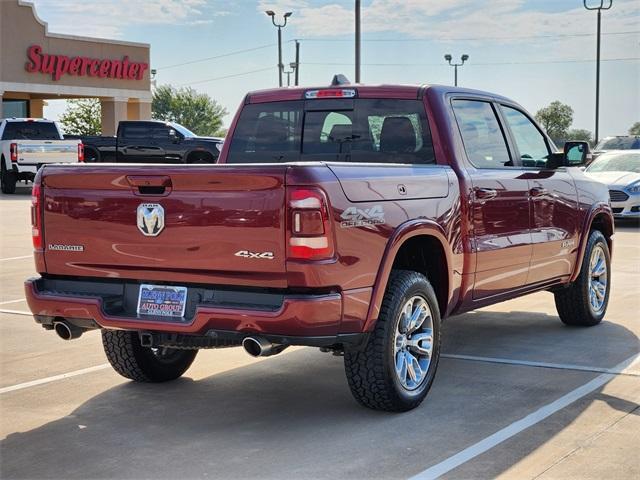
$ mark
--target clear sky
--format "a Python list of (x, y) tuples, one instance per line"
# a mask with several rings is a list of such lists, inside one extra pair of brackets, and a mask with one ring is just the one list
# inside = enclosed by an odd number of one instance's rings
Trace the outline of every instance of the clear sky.
[[(465, 52), (471, 58), (459, 71), (459, 85), (501, 93), (519, 102), (532, 113), (556, 99), (574, 108), (574, 128), (594, 129), (596, 13), (584, 11), (581, 0), (363, 0), (362, 25), (363, 30), (362, 75), (363, 83), (453, 83), (453, 68), (445, 64), (443, 54), (450, 53), (457, 59)], [(301, 41), (300, 85), (326, 85), (334, 73), (344, 73), (353, 80), (353, 0), (235, 0), (34, 0), (39, 16), (49, 23), (50, 31), (151, 43), (151, 68), (157, 68), (157, 83), (188, 86), (207, 93), (227, 108), (226, 125), (247, 91), (277, 86), (277, 61), (276, 30), (263, 10), (294, 13), (283, 32), (285, 65), (294, 60), (294, 38)], [(601, 110), (600, 135), (625, 134), (631, 124), (640, 120), (640, 0), (613, 0), (613, 8), (603, 13), (602, 30)], [(64, 107), (55, 101), (45, 114), (54, 119)], [(227, 54), (231, 55), (209, 60), (204, 59)]]

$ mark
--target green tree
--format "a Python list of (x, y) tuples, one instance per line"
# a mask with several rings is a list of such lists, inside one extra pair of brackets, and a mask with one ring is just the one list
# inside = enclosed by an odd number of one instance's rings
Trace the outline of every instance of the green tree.
[(635, 122), (630, 128), (628, 132), (629, 136), (630, 135), (640, 136), (640, 122)]
[(65, 111), (61, 116), (59, 120), (66, 134), (79, 135), (99, 135), (101, 132), (101, 105), (98, 99), (91, 98), (89, 99), (76, 99), (67, 101), (67, 107)]
[(559, 101), (554, 101), (549, 105), (541, 109), (536, 113), (535, 118), (545, 129), (550, 137), (555, 140), (559, 140), (564, 139), (567, 135), (568, 130), (572, 123), (573, 119), (573, 109), (568, 105), (564, 104)]
[(170, 85), (162, 85), (153, 91), (152, 110), (153, 117), (160, 120), (173, 121), (182, 125), (199, 135), (208, 136), (224, 135), (222, 128), (222, 117), (227, 114), (226, 109), (219, 104), (208, 95), (203, 93), (199, 93), (190, 87), (178, 89)]
[(572, 129), (567, 132), (566, 138), (569, 142), (570, 140), (577, 141), (583, 141), (587, 142), (592, 146), (593, 140), (592, 134), (589, 130), (583, 129)]

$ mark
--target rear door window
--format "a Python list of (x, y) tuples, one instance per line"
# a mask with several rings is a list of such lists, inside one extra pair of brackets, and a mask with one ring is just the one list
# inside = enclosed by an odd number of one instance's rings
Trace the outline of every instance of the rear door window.
[(151, 134), (151, 130), (149, 126), (143, 125), (136, 125), (132, 124), (130, 125), (123, 125), (122, 130), (121, 137), (131, 140), (148, 139)]
[(231, 143), (228, 163), (305, 161), (334, 161), (388, 163), (433, 164), (435, 159), (431, 137), (422, 101), (411, 100), (357, 99), (348, 101), (314, 100), (304, 102), (278, 102), (245, 106), (241, 114)]
[(453, 108), (468, 159), (476, 168), (500, 168), (513, 166), (504, 135), (492, 106), (489, 102), (476, 100), (452, 100)]
[(60, 138), (58, 131), (54, 123), (50, 122), (39, 122), (33, 121), (31, 122), (26, 121), (22, 122), (7, 122), (2, 136), (2, 140), (59, 140)]

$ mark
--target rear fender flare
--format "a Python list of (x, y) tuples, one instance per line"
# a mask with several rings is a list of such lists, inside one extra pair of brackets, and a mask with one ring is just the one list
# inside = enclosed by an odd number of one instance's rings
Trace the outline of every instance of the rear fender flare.
[[(447, 304), (450, 303), (452, 295), (452, 272), (450, 267), (452, 264), (451, 254), (445, 234), (442, 228), (436, 223), (432, 221), (424, 219), (417, 219), (405, 222), (397, 228), (387, 243), (377, 275), (365, 324), (364, 331), (371, 331), (374, 327), (378, 317), (391, 271), (397, 254), (406, 241), (417, 236), (430, 236), (439, 241), (445, 253), (445, 259), (447, 267), (448, 281)], [(440, 312), (443, 317), (447, 312)]]
[[(585, 253), (586, 247), (590, 233), (591, 227), (596, 216), (603, 213), (605, 216), (607, 225), (613, 236), (614, 228), (614, 222), (612, 212), (610, 207), (607, 203), (601, 202), (592, 206), (589, 212), (585, 217), (585, 221), (582, 227), (582, 233), (579, 246), (573, 273), (570, 278), (570, 282), (574, 282), (580, 273), (582, 263)], [(608, 237), (610, 253), (612, 254), (612, 241)]]

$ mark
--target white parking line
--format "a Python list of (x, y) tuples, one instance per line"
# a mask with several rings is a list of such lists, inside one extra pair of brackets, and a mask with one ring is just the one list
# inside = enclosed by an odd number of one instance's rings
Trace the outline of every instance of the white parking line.
[(22, 315), (31, 316), (34, 314), (33, 313), (26, 311), (15, 310), (7, 309), (0, 309), (0, 313), (4, 313)]
[(12, 257), (5, 258), (1, 258), (0, 261), (6, 261), (24, 259), (29, 258), (33, 258), (33, 255), (28, 255), (24, 256)]
[[(435, 479), (447, 473), (461, 465), (484, 453), (503, 442), (543, 420), (603, 386), (616, 376), (614, 373), (603, 373), (592, 380), (519, 420), (437, 464), (430, 467), (414, 476), (409, 480), (428, 480)], [(610, 369), (621, 374), (635, 365), (640, 359), (640, 354), (636, 354)]]
[(615, 368), (605, 368), (590, 366), (585, 366), (570, 364), (562, 364), (542, 362), (490, 357), (484, 357), (467, 355), (449, 354), (442, 354), (441, 357), (444, 358), (492, 363), (534, 367), (567, 370), (584, 371), (598, 373), (609, 373), (617, 375), (621, 375), (640, 376), (640, 371), (634, 371), (627, 369), (624, 372), (615, 370)]
[(10, 304), (13, 303), (17, 303), (25, 301), (25, 298), (22, 298), (20, 299), (5, 301), (0, 302), (0, 305)]
[(6, 387), (0, 388), (0, 394), (6, 393), (31, 387), (48, 383), (68, 378), (93, 372), (105, 369), (111, 366), (109, 363), (78, 370), (63, 374), (48, 377), (32, 381), (22, 383)]

